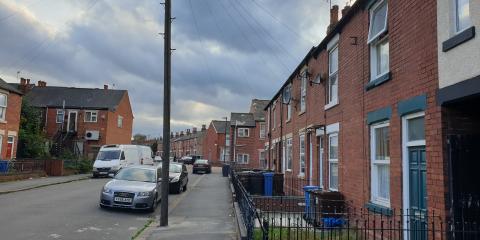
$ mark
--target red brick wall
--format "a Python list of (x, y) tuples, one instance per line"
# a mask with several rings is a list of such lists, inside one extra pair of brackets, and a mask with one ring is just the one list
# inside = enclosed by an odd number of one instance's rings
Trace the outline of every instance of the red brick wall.
[[(116, 110), (112, 112), (113, 111), (108, 111), (107, 121), (106, 144), (130, 144), (131, 142), (133, 127), (133, 122), (134, 118), (132, 110), (128, 93), (125, 93)], [(123, 116), (123, 125), (121, 129), (117, 126), (118, 116)]]
[[(266, 138), (260, 139), (260, 123), (265, 123), (262, 121), (256, 121), (256, 128), (249, 128), (249, 137), (238, 137), (238, 132), (236, 132), (235, 127), (231, 127), (230, 132), (231, 130), (230, 140), (231, 138), (231, 146), (232, 146), (230, 150), (232, 159), (236, 159), (238, 154), (249, 154), (249, 160), (248, 164), (237, 164), (240, 166), (246, 168), (252, 168), (257, 169), (261, 168), (259, 159), (260, 151), (265, 149), (265, 142)], [(233, 145), (236, 137), (236, 147)], [(233, 134), (237, 134), (237, 138), (236, 136), (235, 139)]]
[[(286, 123), (286, 105), (276, 103), (277, 126), (270, 126), (271, 141), (292, 133), (293, 145), (293, 164), (292, 172), (287, 172), (285, 177), (297, 177), (299, 170), (299, 131), (311, 125), (327, 125), (340, 122), (339, 143), (339, 190), (358, 207), (363, 207), (370, 199), (370, 140), (369, 127), (366, 123), (367, 113), (386, 107), (392, 107), (392, 115), (390, 121), (390, 185), (391, 205), (395, 208), (402, 208), (402, 152), (401, 119), (397, 112), (398, 102), (423, 94), (427, 94), (427, 109), (425, 113), (427, 164), (427, 175), (428, 207), (441, 212), (445, 207), (445, 174), (442, 149), (440, 108), (436, 104), (436, 90), (438, 86), (436, 28), (436, 2), (432, 0), (424, 1), (389, 1), (388, 23), (390, 47), (390, 69), (392, 76), (391, 80), (368, 91), (364, 88), (370, 82), (369, 47), (367, 43), (369, 17), (367, 10), (360, 10), (341, 31), (339, 42), (339, 105), (324, 111), (325, 99), (325, 84), (307, 86), (306, 112), (300, 115), (298, 100), (292, 108), (292, 120)], [(320, 73), (328, 73), (328, 53), (324, 48), (317, 59), (311, 58), (308, 62), (309, 71), (313, 77)], [(314, 137), (313, 146), (313, 178), (318, 180), (318, 140)], [(325, 150), (323, 172), (325, 186), (328, 190), (328, 145), (324, 144)], [(300, 78), (293, 78), (292, 95), (296, 100), (300, 98)], [(304, 179), (309, 179), (309, 148), (308, 137), (306, 137), (306, 174)], [(283, 110), (283, 127), (279, 127), (281, 106)], [(269, 154), (270, 159), (281, 150)], [(281, 170), (277, 165), (277, 171)]]
[(7, 108), (4, 122), (0, 122), (0, 129), (2, 137), (2, 141), (0, 142), (1, 146), (1, 150), (0, 159), (10, 160), (7, 157), (7, 148), (8, 136), (10, 135), (14, 136), (14, 143), (13, 147), (12, 158), (16, 157), (18, 137), (19, 128), (20, 122), (21, 108), (22, 100), (22, 96), (18, 94), (10, 92), (7, 97)]

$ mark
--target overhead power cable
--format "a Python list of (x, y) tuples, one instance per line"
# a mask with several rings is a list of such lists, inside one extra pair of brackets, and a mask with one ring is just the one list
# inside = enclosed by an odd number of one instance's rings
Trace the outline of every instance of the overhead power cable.
[(311, 40), (309, 40), (304, 37), (292, 28), (287, 24), (286, 24), (281, 20), (278, 18), (270, 11), (265, 7), (258, 2), (258, 0), (252, 0), (252, 1), (257, 7), (261, 9), (268, 15), (283, 26), (288, 30), (293, 33), (296, 37), (305, 41), (311, 44), (313, 44), (315, 43)]
[(291, 54), (280, 42), (275, 39), (272, 35), (257, 19), (254, 15), (249, 12), (247, 8), (243, 6), (242, 1), (239, 1), (237, 0), (239, 6), (243, 9), (245, 13), (249, 15), (250, 17), (259, 27), (272, 41), (278, 45), (278, 47), (288, 55), (296, 62), (298, 59)]
[[(14, 17), (20, 13), (20, 11), (17, 11), (13, 12), (3, 17), (0, 17), (0, 23), (1, 23), (13, 17)], [(28, 6), (30, 7), (35, 5), (40, 2), (42, 1), (40, 0), (35, 1), (34, 3), (30, 3)]]
[(243, 21), (258, 35), (259, 39), (263, 41), (268, 48), (270, 48), (270, 50), (273, 54), (273, 55), (278, 61), (285, 69), (288, 69), (288, 67), (286, 63), (277, 55), (277, 51), (270, 46), (268, 42), (264, 39), (263, 38), (260, 33), (259, 33), (255, 27), (253, 27), (243, 14), (236, 8), (236, 6), (229, 1), (226, 2), (229, 2), (231, 5), (233, 10), (235, 10)]

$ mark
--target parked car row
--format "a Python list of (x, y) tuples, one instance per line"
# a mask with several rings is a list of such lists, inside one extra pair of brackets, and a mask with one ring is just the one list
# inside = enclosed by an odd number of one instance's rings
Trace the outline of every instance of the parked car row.
[(135, 145), (106, 145), (101, 147), (98, 153), (95, 161), (93, 165), (93, 177), (113, 175), (118, 171), (123, 168), (127, 166), (136, 165), (153, 165), (154, 163), (153, 156), (151, 148), (147, 146)]

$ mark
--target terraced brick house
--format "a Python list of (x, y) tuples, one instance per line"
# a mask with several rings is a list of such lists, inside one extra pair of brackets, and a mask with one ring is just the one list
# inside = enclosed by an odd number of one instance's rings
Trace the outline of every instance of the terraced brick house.
[(17, 150), (18, 141), (18, 137), (20, 122), (22, 99), (23, 95), (21, 91), (10, 85), (2, 79), (0, 77), (0, 160), (8, 160), (15, 159)]

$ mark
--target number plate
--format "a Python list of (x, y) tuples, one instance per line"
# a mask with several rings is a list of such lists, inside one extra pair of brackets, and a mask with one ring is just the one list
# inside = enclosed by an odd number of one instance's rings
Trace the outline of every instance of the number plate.
[(131, 198), (116, 197), (115, 196), (114, 201), (121, 202), (131, 203), (132, 202), (132, 198)]
[(104, 174), (108, 174), (108, 172), (100, 172), (98, 173), (103, 175)]

